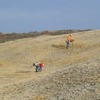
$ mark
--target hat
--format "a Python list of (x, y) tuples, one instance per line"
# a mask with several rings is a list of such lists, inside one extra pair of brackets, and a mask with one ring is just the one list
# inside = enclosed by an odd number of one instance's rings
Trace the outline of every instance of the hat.
[(72, 36), (72, 34), (69, 35)]

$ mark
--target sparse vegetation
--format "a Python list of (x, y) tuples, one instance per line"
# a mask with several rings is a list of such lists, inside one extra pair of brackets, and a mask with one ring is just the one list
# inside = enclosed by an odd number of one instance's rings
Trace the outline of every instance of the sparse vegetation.
[(91, 30), (89, 29), (85, 30), (66, 30), (52, 31), (46, 31), (40, 32), (34, 31), (36, 32), (22, 33), (4, 33), (0, 32), (0, 43), (3, 43), (8, 41), (12, 41), (18, 39), (27, 38), (34, 37), (42, 35), (57, 35), (66, 34), (78, 32), (89, 31)]
[[(100, 45), (100, 31), (98, 30), (99, 31), (77, 32), (73, 34), (74, 41), (73, 45), (71, 44), (69, 49), (65, 49), (65, 44), (66, 34), (58, 35), (45, 35), (34, 38), (25, 38), (17, 40), (11, 42), (1, 43), (0, 46), (0, 99), (3, 100), (17, 100), (15, 99), (22, 100), (99, 100), (100, 98)], [(44, 66), (42, 71), (38, 73), (36, 73), (34, 67), (32, 66), (33, 62), (40, 61), (42, 60), (44, 62)]]

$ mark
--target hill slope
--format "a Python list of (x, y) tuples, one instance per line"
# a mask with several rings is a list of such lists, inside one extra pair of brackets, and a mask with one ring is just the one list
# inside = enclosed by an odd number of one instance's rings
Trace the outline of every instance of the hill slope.
[[(100, 99), (100, 70), (99, 72), (100, 66), (100, 31), (91, 31), (87, 32), (73, 33), (73, 37), (75, 41), (73, 45), (71, 44), (69, 49), (67, 51), (65, 48), (65, 43), (66, 35), (51, 36), (47, 35), (40, 36), (35, 38), (31, 38), (21, 39), (4, 43), (0, 44), (0, 100), (53, 100), (69, 100), (67, 99), (83, 100), (87, 99), (89, 100)], [(38, 61), (43, 61), (45, 65), (42, 72), (36, 73), (35, 70), (32, 65), (32, 63)]]

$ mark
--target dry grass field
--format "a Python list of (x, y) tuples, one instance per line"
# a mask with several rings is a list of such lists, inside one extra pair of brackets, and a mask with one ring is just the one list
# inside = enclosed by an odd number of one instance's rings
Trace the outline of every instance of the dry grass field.
[[(83, 32), (73, 33), (74, 43), (70, 44), (70, 48), (68, 49), (65, 48), (65, 44), (66, 34), (53, 36), (47, 35), (39, 36), (35, 38), (30, 38), (20, 39), (3, 43), (0, 44), (0, 100), (100, 100), (100, 32), (98, 29), (97, 31), (93, 31)], [(44, 64), (43, 70), (40, 72), (36, 73), (35, 70), (36, 69), (32, 66), (33, 62), (37, 62), (38, 61), (42, 61)]]

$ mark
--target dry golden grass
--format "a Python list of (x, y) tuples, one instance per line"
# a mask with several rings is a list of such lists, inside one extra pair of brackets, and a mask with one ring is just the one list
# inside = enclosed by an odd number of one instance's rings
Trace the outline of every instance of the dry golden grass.
[(32, 99), (29, 100), (46, 100), (46, 97), (44, 96), (37, 96)]
[[(7, 85), (9, 86), (10, 85), (14, 83), (18, 83), (27, 81), (27, 79), (31, 79), (31, 78), (35, 80), (41, 80), (40, 76), (44, 77), (50, 74), (52, 74), (52, 72), (56, 72), (56, 70), (61, 69), (62, 69), (62, 66), (66, 66), (74, 64), (81, 63), (93, 58), (98, 55), (100, 55), (99, 50), (100, 52), (100, 31), (91, 31), (89, 32), (85, 32), (75, 33), (73, 34), (74, 42), (70, 44), (70, 48), (68, 49), (65, 48), (65, 43), (66, 35), (51, 36), (47, 35), (41, 36), (35, 38), (31, 38), (21, 39), (0, 44), (0, 79), (1, 85), (0, 83), (0, 88), (2, 88)], [(38, 62), (36, 61), (41, 61), (44, 63), (44, 67), (42, 72), (37, 74), (36, 72), (35, 74), (35, 68), (33, 68), (33, 62)], [(35, 97), (34, 100), (45, 100), (45, 97)]]
[[(23, 80), (24, 79), (24, 75), (27, 76), (27, 72), (24, 73), (20, 76), (19, 73), (15, 73), (17, 72), (26, 71), (30, 71), (29, 76), (30, 77), (34, 71), (33, 72), (31, 71), (35, 69), (32, 69), (32, 63), (38, 61), (43, 61), (45, 65), (44, 69), (46, 70), (50, 70), (53, 67), (53, 68), (56, 67), (56, 68), (62, 65), (63, 64), (71, 64), (81, 62), (87, 60), (92, 57), (95, 56), (96, 53), (100, 48), (99, 49), (100, 46), (99, 31), (95, 31), (91, 32), (85, 32), (77, 33), (73, 34), (74, 41), (73, 45), (71, 44), (69, 49), (67, 51), (65, 48), (65, 43), (66, 35), (52, 36), (42, 36), (35, 38), (20, 39), (15, 41), (8, 42), (6, 43), (0, 44), (0, 74), (1, 72), (0, 76), (6, 76), (7, 79), (8, 74), (15, 75), (13, 76), (17, 78), (17, 76), (20, 80), (19, 75), (21, 78), (23, 75)], [(50, 69), (49, 68), (50, 66)]]

